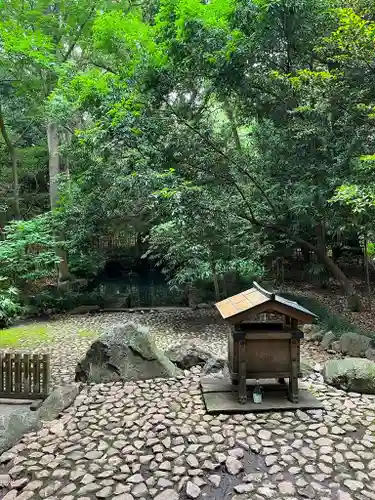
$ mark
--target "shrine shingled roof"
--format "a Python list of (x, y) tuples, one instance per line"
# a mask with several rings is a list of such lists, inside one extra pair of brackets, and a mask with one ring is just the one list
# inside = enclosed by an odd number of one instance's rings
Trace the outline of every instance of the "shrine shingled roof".
[(224, 319), (228, 319), (256, 308), (258, 309), (263, 305), (265, 306), (260, 309), (267, 309), (267, 306), (274, 306), (277, 310), (277, 305), (284, 306), (290, 311), (290, 315), (293, 316), (292, 311), (310, 317), (311, 319), (316, 318), (315, 314), (298, 303), (287, 299), (277, 294), (268, 291), (261, 287), (258, 283), (254, 282), (252, 288), (221, 301), (215, 304), (221, 315)]

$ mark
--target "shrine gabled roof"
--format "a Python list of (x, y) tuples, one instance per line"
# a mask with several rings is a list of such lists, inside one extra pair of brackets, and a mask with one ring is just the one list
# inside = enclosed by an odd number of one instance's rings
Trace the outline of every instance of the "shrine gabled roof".
[(224, 319), (228, 319), (252, 310), (256, 308), (259, 312), (268, 310), (268, 308), (274, 310), (282, 309), (283, 311), (288, 310), (288, 315), (300, 320), (301, 314), (306, 318), (306, 316), (312, 320), (317, 317), (315, 314), (294, 301), (289, 300), (279, 295), (268, 291), (261, 287), (258, 283), (254, 282), (252, 288), (214, 304)]

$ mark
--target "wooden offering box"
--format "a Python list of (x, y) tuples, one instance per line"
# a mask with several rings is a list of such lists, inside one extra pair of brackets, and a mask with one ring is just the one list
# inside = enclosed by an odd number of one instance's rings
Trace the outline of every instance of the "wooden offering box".
[(315, 316), (312, 312), (304, 308), (297, 303), (265, 290), (254, 281), (253, 288), (216, 304), (221, 316), (229, 322), (232, 327), (228, 337), (228, 363), (232, 384), (238, 387), (239, 403), (245, 403), (247, 399), (246, 383), (248, 379), (257, 380), (272, 378), (279, 379), (289, 378), (289, 400), (294, 403), (298, 403), (298, 379), (301, 375), (300, 370), (300, 340), (303, 336), (303, 332), (298, 329), (298, 324), (311, 323)]

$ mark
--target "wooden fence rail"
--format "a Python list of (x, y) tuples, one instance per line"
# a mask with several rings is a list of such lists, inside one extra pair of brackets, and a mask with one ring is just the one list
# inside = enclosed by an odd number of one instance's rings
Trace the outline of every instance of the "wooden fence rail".
[(41, 355), (35, 354), (18, 354), (8, 353), (4, 354), (0, 353), (0, 398), (25, 399), (43, 399), (48, 396), (49, 385), (50, 363), (49, 355), (45, 354)]

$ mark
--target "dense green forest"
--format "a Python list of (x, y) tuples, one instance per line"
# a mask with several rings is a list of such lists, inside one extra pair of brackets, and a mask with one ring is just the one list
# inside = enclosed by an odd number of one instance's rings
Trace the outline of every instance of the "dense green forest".
[(360, 306), (354, 287), (334, 257), (336, 248), (354, 238), (370, 256), (374, 249), (375, 165), (375, 7), (372, 0), (191, 0), (0, 0), (0, 319), (17, 315), (31, 294), (55, 288), (69, 293), (69, 283), (98, 275), (107, 261), (102, 242), (122, 238), (125, 243), (134, 237), (141, 241), (144, 255), (165, 271), (171, 286), (190, 287), (201, 281), (211, 282), (217, 298), (224, 294), (229, 276), (258, 278), (268, 274), (271, 265), (298, 248), (314, 258), (308, 264), (312, 273), (328, 274), (340, 284), (355, 309)]

